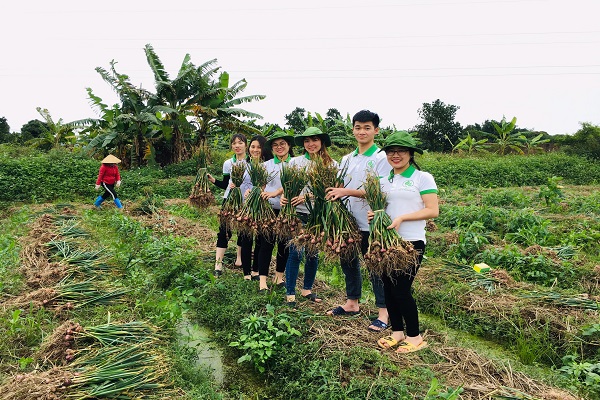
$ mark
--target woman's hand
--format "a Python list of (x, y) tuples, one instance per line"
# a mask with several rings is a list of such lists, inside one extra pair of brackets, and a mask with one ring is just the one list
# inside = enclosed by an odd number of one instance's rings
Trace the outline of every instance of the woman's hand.
[(305, 195), (300, 195), (295, 197), (294, 197), (291, 202), (292, 205), (296, 207), (297, 206), (304, 203), (305, 201)]
[(401, 216), (394, 218), (391, 225), (386, 228), (388, 229), (398, 229), (398, 228), (403, 221), (403, 217)]
[(336, 200), (341, 198), (347, 196), (346, 189), (341, 187), (337, 188), (332, 187), (326, 189), (326, 199), (329, 200)]
[(243, 195), (244, 198), (247, 198), (251, 190), (252, 189), (247, 189)]
[(214, 184), (216, 180), (210, 173), (207, 173), (207, 178), (210, 182)]
[(367, 218), (369, 222), (374, 218), (374, 212), (372, 210), (368, 210), (367, 213)]
[(95, 190), (99, 190), (101, 186), (99, 185), (95, 185)]
[(118, 180), (115, 185), (115, 187), (118, 187), (116, 188), (120, 187), (121, 183), (121, 182), (122, 181)]
[(262, 198), (267, 200), (271, 198), (277, 197), (279, 194), (279, 192), (278, 191), (266, 192), (264, 191), (260, 193)]
[(237, 186), (232, 182), (229, 184), (229, 188), (233, 189), (234, 188)]
[(281, 207), (285, 206), (288, 202), (287, 197), (286, 199), (284, 195), (281, 195), (280, 200), (280, 205)]

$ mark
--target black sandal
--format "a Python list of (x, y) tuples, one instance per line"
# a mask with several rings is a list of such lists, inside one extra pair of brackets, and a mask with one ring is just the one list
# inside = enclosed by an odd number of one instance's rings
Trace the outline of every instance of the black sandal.
[[(305, 298), (311, 301), (316, 303), (320, 303), (322, 300), (322, 298), (318, 297), (316, 294), (311, 292), (311, 293), (308, 294), (303, 296)], [(321, 301), (316, 301), (319, 300)]]

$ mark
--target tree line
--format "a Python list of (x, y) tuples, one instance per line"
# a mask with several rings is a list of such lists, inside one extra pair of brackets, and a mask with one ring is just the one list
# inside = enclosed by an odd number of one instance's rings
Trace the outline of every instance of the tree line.
[[(144, 49), (148, 65), (154, 75), (154, 88), (150, 90), (132, 84), (129, 76), (118, 71), (116, 61), (111, 61), (108, 69), (97, 67), (96, 71), (118, 96), (119, 102), (109, 106), (89, 88), (86, 89), (91, 105), (98, 113), (99, 117), (66, 122), (61, 119), (55, 120), (47, 109), (36, 108), (42, 119), (27, 122), (18, 133), (12, 132), (5, 117), (0, 117), (0, 143), (13, 143), (36, 147), (45, 150), (62, 147), (83, 149), (100, 158), (111, 152), (122, 159), (126, 168), (147, 165), (167, 165), (193, 158), (209, 147), (226, 147), (231, 133), (240, 132), (250, 135), (260, 133), (266, 135), (279, 128), (291, 132), (301, 132), (309, 126), (317, 126), (324, 132), (329, 134), (337, 147), (353, 146), (352, 126), (350, 114), (343, 115), (335, 108), (331, 108), (323, 115), (298, 107), (285, 116), (285, 127), (268, 123), (260, 124), (261, 115), (240, 108), (243, 104), (264, 99), (263, 95), (241, 95), (248, 85), (245, 79), (231, 83), (227, 72), (220, 69), (215, 58), (197, 66), (192, 63), (190, 55), (186, 54), (175, 77), (170, 76), (151, 45), (147, 44)], [(445, 103), (438, 99), (430, 103), (423, 103), (418, 112), (421, 122), (407, 130), (429, 151), (464, 153), (492, 152), (501, 154), (516, 153), (527, 154), (559, 148), (596, 159), (600, 158), (600, 127), (584, 122), (574, 135), (552, 135), (520, 128), (516, 125), (517, 119), (488, 120), (464, 127), (454, 119), (460, 106)], [(381, 127), (381, 141), (397, 127)]]

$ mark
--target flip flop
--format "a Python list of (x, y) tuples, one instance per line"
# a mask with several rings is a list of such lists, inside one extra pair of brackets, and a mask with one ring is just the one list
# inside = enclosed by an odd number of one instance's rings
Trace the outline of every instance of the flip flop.
[(347, 311), (341, 306), (339, 306), (331, 310), (330, 311), (332, 316), (348, 316), (357, 315), (361, 312), (359, 311)]
[(301, 297), (303, 297), (311, 301), (317, 303), (319, 303), (323, 300), (314, 293), (310, 293), (308, 294)]
[[(423, 349), (427, 347), (428, 347), (428, 343), (426, 341), (422, 341), (419, 345), (416, 346), (405, 340), (398, 345), (398, 349), (396, 351), (397, 354), (402, 354), (415, 352)], [(402, 349), (401, 351), (399, 350)]]
[(378, 346), (383, 349), (389, 349), (395, 346), (399, 343), (393, 336), (390, 335), (385, 337), (380, 338), (377, 342)]
[[(374, 319), (376, 320), (373, 320), (368, 328), (368, 330), (375, 332), (380, 332), (388, 328), (390, 326), (379, 319)], [(378, 328), (380, 329), (373, 329), (371, 326)]]

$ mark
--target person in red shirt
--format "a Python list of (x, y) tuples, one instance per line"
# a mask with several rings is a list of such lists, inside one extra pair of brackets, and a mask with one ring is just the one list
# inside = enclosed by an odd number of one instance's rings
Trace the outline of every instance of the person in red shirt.
[(119, 187), (121, 183), (121, 178), (117, 164), (122, 161), (113, 155), (109, 155), (100, 162), (102, 162), (96, 183), (95, 189), (99, 190), (101, 186), (105, 189), (104, 193), (95, 199), (94, 206), (99, 209), (103, 201), (110, 197), (119, 210), (123, 207), (114, 188)]

